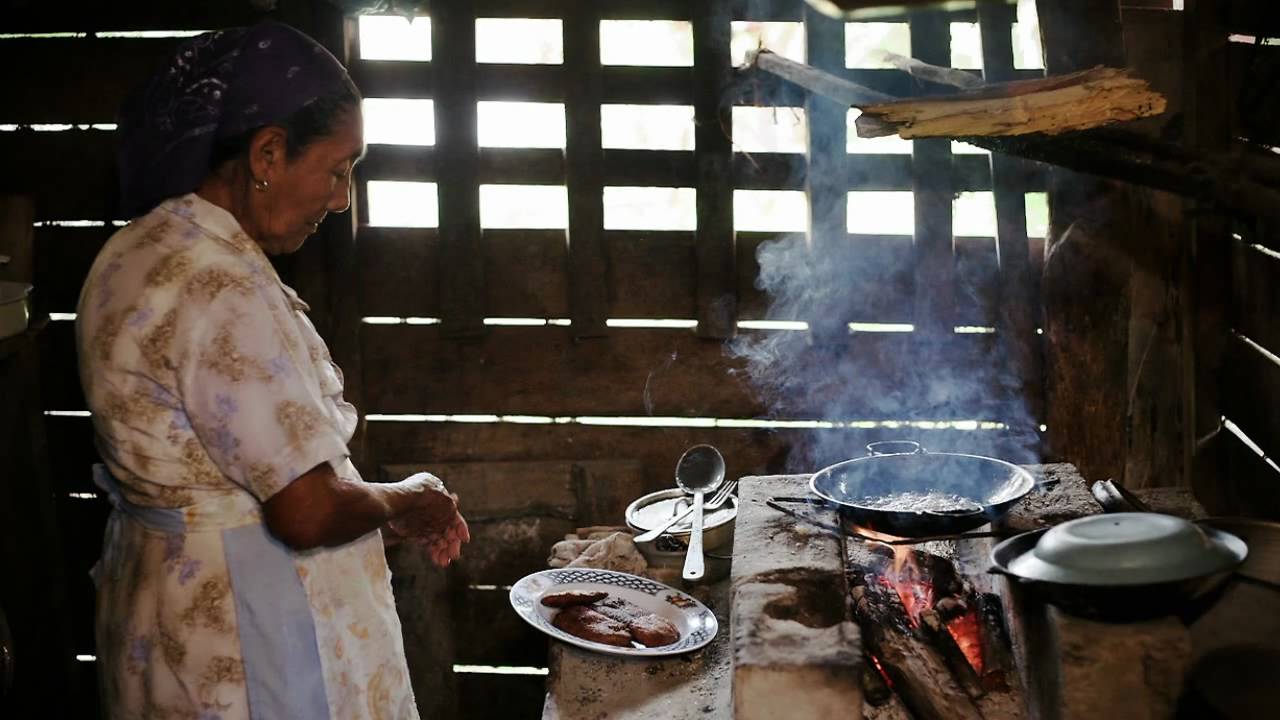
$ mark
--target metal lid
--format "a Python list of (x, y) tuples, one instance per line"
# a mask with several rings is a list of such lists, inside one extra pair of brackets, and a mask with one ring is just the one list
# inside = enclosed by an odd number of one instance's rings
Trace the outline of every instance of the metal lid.
[[(653, 529), (688, 507), (692, 502), (692, 498), (676, 487), (643, 496), (630, 504), (626, 510), (625, 517), (627, 525), (636, 530), (642, 532)], [(733, 522), (736, 517), (737, 503), (737, 496), (730, 495), (725, 504), (715, 510), (706, 512), (704, 516), (704, 532), (724, 524)], [(692, 529), (692, 514), (687, 518), (677, 523), (668, 530), (667, 534), (679, 537), (688, 535)]]
[(1045, 532), (1031, 549), (1009, 560), (1008, 569), (1018, 576), (1034, 580), (1085, 585), (1141, 585), (1190, 579), (1229, 570), (1240, 564), (1247, 554), (1247, 546), (1239, 538), (1224, 532), (1202, 527), (1177, 517), (1153, 513), (1117, 513), (1085, 517), (1058, 525)]

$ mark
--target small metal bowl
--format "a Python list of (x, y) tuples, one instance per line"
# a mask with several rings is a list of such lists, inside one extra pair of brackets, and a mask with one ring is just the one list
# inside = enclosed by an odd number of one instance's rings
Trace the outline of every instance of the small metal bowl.
[[(727, 576), (731, 558), (737, 507), (737, 496), (730, 495), (725, 504), (716, 510), (707, 512), (705, 516), (703, 541), (706, 570), (704, 581), (712, 581)], [(687, 507), (690, 497), (678, 488), (671, 488), (640, 497), (629, 505), (625, 513), (625, 523), (639, 534), (655, 527)], [(691, 528), (691, 517), (677, 524), (653, 541), (635, 544), (652, 568), (679, 570), (683, 565)]]
[(1032, 580), (1080, 585), (1126, 586), (1173, 582), (1224, 572), (1238, 566), (1248, 554), (1245, 543), (1233, 535), (1172, 516), (1153, 513), (1117, 513), (1091, 516), (1063, 523), (1045, 532), (1032, 549), (1010, 560), (1009, 569), (1018, 576)]

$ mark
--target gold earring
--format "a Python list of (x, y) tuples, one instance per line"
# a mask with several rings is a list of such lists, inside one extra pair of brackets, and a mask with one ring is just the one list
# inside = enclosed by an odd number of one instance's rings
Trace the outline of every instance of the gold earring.
[(255, 188), (259, 191), (265, 192), (269, 186), (268, 181), (264, 180), (257, 180), (254, 184)]

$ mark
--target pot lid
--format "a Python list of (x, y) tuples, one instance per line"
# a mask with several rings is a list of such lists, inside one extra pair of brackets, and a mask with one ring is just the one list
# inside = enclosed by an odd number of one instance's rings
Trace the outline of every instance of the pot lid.
[(1009, 559), (1006, 568), (1017, 576), (1040, 581), (1096, 586), (1141, 585), (1186, 580), (1229, 570), (1239, 565), (1248, 553), (1244, 541), (1228, 533), (1200, 526), (1177, 517), (1153, 513), (1116, 513), (1091, 516), (1063, 523), (1043, 533), (1033, 547)]

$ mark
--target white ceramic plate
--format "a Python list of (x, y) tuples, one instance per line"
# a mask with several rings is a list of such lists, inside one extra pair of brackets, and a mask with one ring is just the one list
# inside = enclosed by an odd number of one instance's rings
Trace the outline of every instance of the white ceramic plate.
[[(534, 627), (554, 638), (589, 650), (622, 656), (649, 657), (673, 655), (692, 651), (707, 645), (718, 632), (718, 623), (713, 613), (695, 598), (653, 580), (621, 572), (583, 568), (565, 568), (541, 571), (524, 577), (513, 586), (510, 592), (511, 605), (520, 616)], [(572, 591), (603, 591), (628, 601), (673, 623), (680, 633), (680, 640), (670, 645), (650, 648), (636, 645), (628, 648), (587, 641), (552, 626), (552, 619), (559, 609), (544, 606), (540, 601), (544, 594)]]

